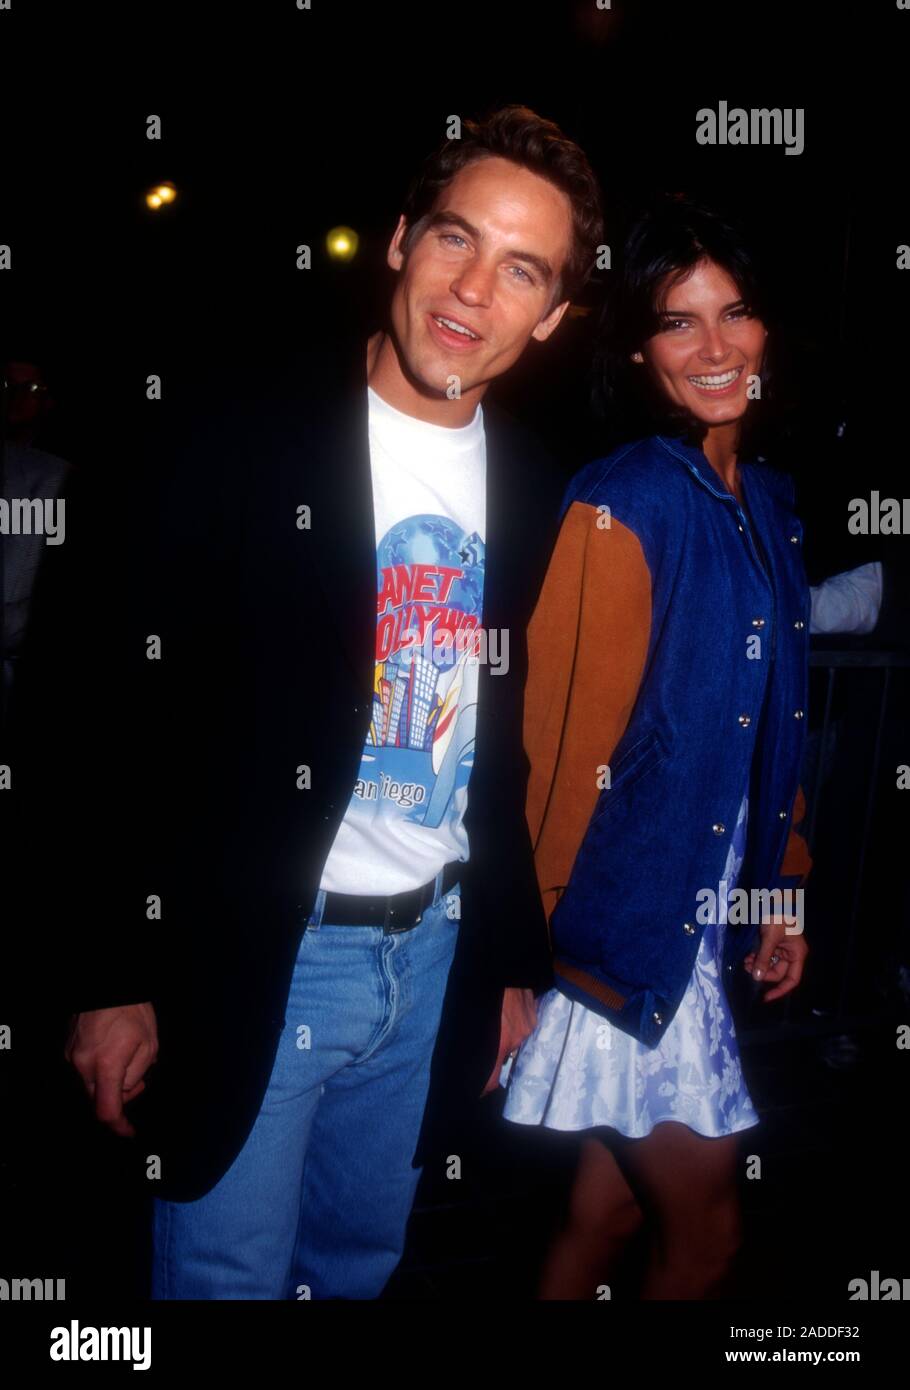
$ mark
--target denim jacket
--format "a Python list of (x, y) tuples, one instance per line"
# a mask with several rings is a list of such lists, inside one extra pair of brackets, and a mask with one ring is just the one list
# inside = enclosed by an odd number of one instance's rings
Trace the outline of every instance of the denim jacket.
[[(807, 702), (809, 594), (802, 561), (802, 527), (793, 510), (793, 482), (760, 462), (741, 464), (744, 510), (697, 447), (659, 435), (636, 442), (588, 465), (573, 479), (562, 502), (560, 534), (529, 630), (529, 672), (523, 732), (530, 765), (528, 813), (540, 889), (548, 917), (557, 987), (649, 1046), (656, 1047), (685, 994), (704, 928), (698, 910), (701, 889), (718, 890), (743, 794), (749, 794), (749, 832), (740, 888), (795, 888), (811, 865), (804, 841), (792, 830), (805, 808), (798, 780)], [(724, 968), (730, 973), (757, 941), (758, 927), (730, 925), (726, 930)]]

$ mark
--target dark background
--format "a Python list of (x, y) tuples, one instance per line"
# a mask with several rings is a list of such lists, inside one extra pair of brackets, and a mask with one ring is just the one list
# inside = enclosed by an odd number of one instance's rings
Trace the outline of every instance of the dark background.
[[(0, 341), (7, 356), (40, 358), (58, 390), (57, 442), (69, 458), (101, 467), (99, 443), (148, 372), (186, 371), (196, 383), (235, 393), (247, 376), (312, 349), (344, 314), (367, 326), (380, 319), (390, 283), (384, 257), (408, 179), (422, 156), (444, 135), (446, 118), (517, 100), (558, 121), (587, 151), (602, 181), (614, 268), (620, 263), (623, 231), (642, 199), (659, 190), (692, 192), (743, 217), (766, 256), (776, 296), (784, 307), (788, 395), (795, 404), (785, 465), (797, 472), (805, 513), (824, 509), (826, 525), (812, 528), (807, 550), (811, 577), (868, 559), (863, 538), (846, 538), (842, 508), (860, 476), (885, 494), (904, 472), (893, 431), (901, 425), (910, 352), (907, 321), (910, 277), (895, 270), (896, 247), (907, 239), (904, 160), (907, 23), (897, 7), (795, 6), (666, 5), (630, 0), (600, 11), (593, 0), (558, 4), (425, 7), (318, 4), (308, 13), (286, 1), (249, 8), (210, 7), (196, 29), (178, 6), (156, 5), (146, 24), (135, 24), (109, 5), (75, 16), (63, 6), (21, 5), (5, 16), (3, 239), (14, 247), (14, 271), (5, 277)], [(567, 471), (605, 447), (604, 431), (590, 421), (585, 378), (596, 313), (566, 322), (495, 390), (554, 444)], [(694, 140), (695, 112), (724, 98), (730, 106), (804, 107), (806, 150), (796, 158), (778, 147), (698, 146)], [(324, 250), (325, 232), (339, 223), (355, 227), (362, 242), (354, 265), (333, 264)], [(178, 202), (157, 215), (146, 211), (143, 194), (162, 178), (177, 184)], [(71, 37), (82, 57), (58, 73), (44, 65)], [(304, 241), (314, 249), (311, 272), (295, 269), (295, 247)], [(149, 112), (162, 117), (163, 139), (144, 138)], [(595, 282), (584, 307), (597, 305)]]
[[(325, 349), (333, 333), (368, 331), (380, 321), (391, 283), (384, 257), (411, 171), (444, 132), (446, 119), (517, 100), (554, 119), (585, 148), (602, 182), (614, 269), (619, 266), (623, 227), (641, 199), (658, 190), (693, 192), (740, 213), (766, 248), (784, 315), (792, 426), (774, 461), (796, 473), (812, 580), (880, 557), (890, 569), (888, 648), (904, 645), (908, 538), (849, 537), (845, 502), (856, 495), (906, 496), (906, 406), (910, 366), (910, 273), (896, 270), (896, 246), (910, 240), (906, 161), (910, 15), (885, 2), (877, 7), (644, 3), (421, 6), (319, 5), (304, 13), (290, 3), (188, 8), (20, 5), (0, 16), (0, 114), (3, 136), (0, 241), (13, 247), (13, 269), (1, 276), (0, 357), (41, 363), (58, 405), (41, 445), (125, 492), (138, 451), (146, 374), (190, 384), (200, 403), (239, 393), (248, 379)], [(907, 815), (891, 776), (878, 806), (864, 927), (871, 943), (888, 942), (854, 1011), (866, 1021), (821, 1040), (806, 1026), (812, 1004), (830, 1016), (844, 966), (840, 956), (808, 982), (797, 1019), (769, 1031), (747, 998), (740, 1004), (757, 1029), (745, 1072), (765, 1122), (766, 1181), (748, 1185), (745, 1297), (785, 1291), (843, 1302), (846, 1279), (877, 1269), (907, 1275), (906, 1176), (900, 1161), (908, 1066), (894, 1047), (893, 1021), (910, 1016), (892, 981), (907, 958)], [(93, 1128), (78, 1088), (58, 1060), (61, 1019), (53, 1013), (52, 962), (43, 961), (49, 1012), (35, 1011), (36, 981), (25, 982), (32, 1032), (2, 1116), (16, 1140), (4, 1151), (8, 1245), (25, 1271), (65, 1274), (74, 1294), (144, 1293), (146, 1210), (124, 1185), (117, 1141)], [(464, 1142), (471, 1161), (461, 1192), (427, 1174), (404, 1267), (389, 1294), (402, 1297), (533, 1296), (535, 1271), (570, 1180), (575, 1151), (568, 1137), (518, 1135), (496, 1120), (494, 1099)], [(536, 346), (494, 394), (548, 439), (566, 476), (608, 444), (588, 409), (587, 377), (600, 284), (594, 283), (548, 345)], [(696, 110), (722, 100), (741, 107), (804, 107), (806, 150), (797, 158), (778, 147), (699, 147), (694, 140)], [(846, 880), (828, 881), (827, 904), (853, 887), (869, 760), (864, 742), (851, 782), (829, 783), (825, 808), (854, 848)], [(350, 224), (362, 240), (353, 265), (331, 264), (322, 246), (329, 227)], [(143, 193), (163, 178), (177, 184), (178, 202), (158, 215), (145, 210)], [(868, 741), (876, 692), (858, 698), (857, 729)], [(906, 707), (887, 747), (907, 762)], [(313, 246), (313, 270), (295, 269), (295, 247)], [(163, 140), (145, 140), (148, 114), (162, 117)], [(103, 639), (87, 614), (87, 645)]]

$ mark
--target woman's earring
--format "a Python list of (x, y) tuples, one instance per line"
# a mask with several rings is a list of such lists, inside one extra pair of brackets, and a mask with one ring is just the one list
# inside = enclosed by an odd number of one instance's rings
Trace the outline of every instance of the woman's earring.
[(632, 355), (632, 361), (638, 363), (643, 363), (643, 354), (640, 352), (634, 352)]

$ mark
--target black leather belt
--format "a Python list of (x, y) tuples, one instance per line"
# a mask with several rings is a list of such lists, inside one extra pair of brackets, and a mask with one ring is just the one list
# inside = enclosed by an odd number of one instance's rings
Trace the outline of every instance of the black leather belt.
[[(325, 925), (381, 926), (388, 933), (406, 931), (414, 928), (420, 921), (423, 913), (435, 900), (435, 877), (419, 888), (392, 895), (372, 896), (327, 892), (322, 920)], [(445, 893), (456, 883), (464, 866), (462, 861), (454, 861), (444, 867), (440, 892)]]

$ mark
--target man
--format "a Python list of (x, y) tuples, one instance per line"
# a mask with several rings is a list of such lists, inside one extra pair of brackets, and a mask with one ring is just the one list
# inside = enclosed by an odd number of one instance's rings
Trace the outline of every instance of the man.
[(159, 947), (154, 987), (78, 1017), (67, 1049), (105, 1122), (122, 1135), (134, 1132), (122, 1106), (149, 1086), (136, 1110), (143, 1167), (156, 1185), (154, 1296), (164, 1298), (375, 1298), (398, 1263), (420, 1169), (412, 1166), (449, 972), (459, 947), (446, 1041), (473, 1096), (533, 1023), (532, 995), (549, 982), (549, 953), (524, 814), (526, 762), (520, 739), (526, 627), (544, 570), (561, 487), (531, 439), (482, 401), (491, 382), (555, 330), (590, 269), (602, 232), (596, 183), (582, 152), (534, 112), (512, 106), (445, 143), (413, 181), (387, 255), (397, 277), (386, 330), (335, 349), (319, 334), (320, 356), (253, 405), (241, 402), (214, 441), (191, 440), (192, 466), (177, 464), (176, 491), (159, 524), (163, 555), (145, 560), (153, 581), (134, 644), (150, 647), (145, 681), (150, 768), (158, 797), (146, 808), (150, 843), (141, 891)]

